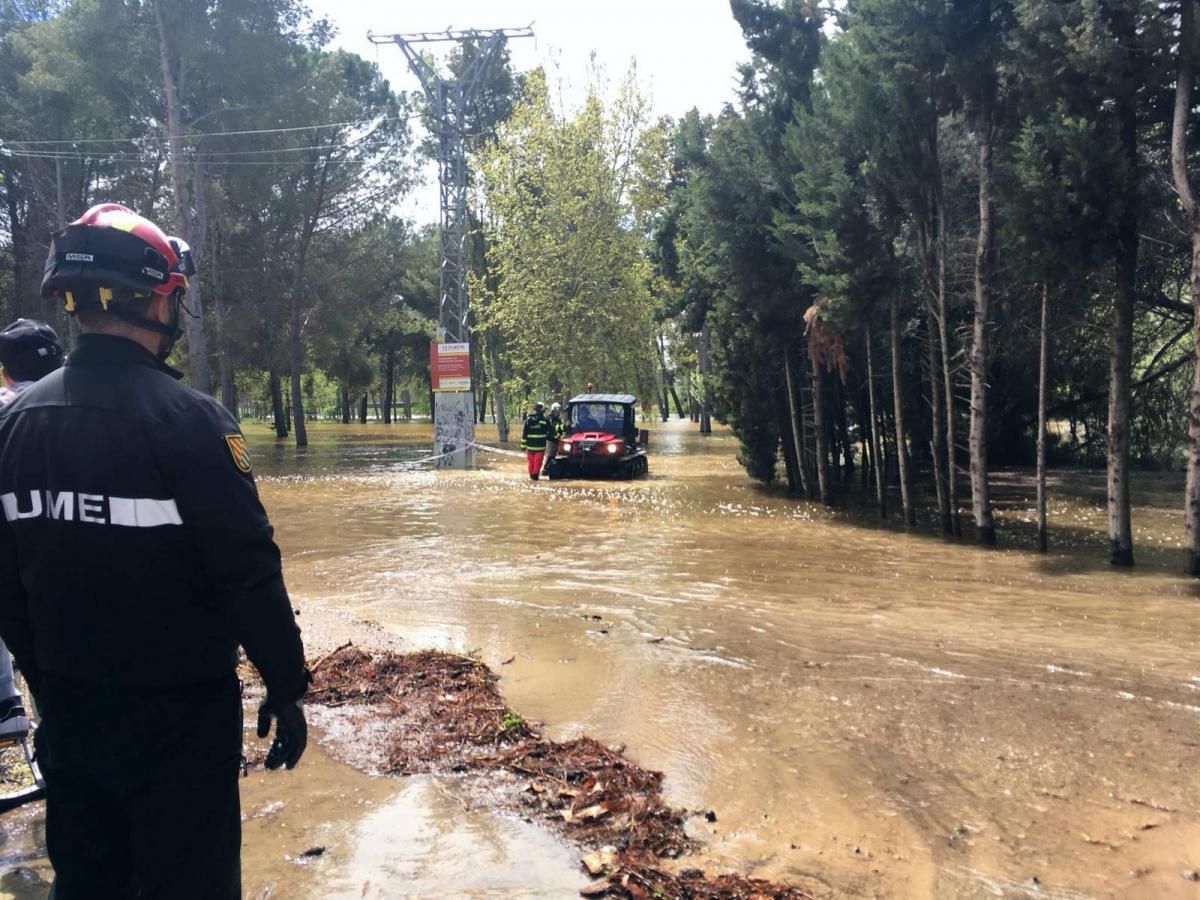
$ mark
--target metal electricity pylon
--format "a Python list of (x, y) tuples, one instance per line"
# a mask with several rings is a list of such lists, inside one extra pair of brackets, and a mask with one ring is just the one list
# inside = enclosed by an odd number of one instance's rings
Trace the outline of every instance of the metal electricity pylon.
[[(487, 69), (506, 39), (533, 36), (531, 28), (482, 29), (471, 29), (368, 36), (374, 44), (395, 43), (403, 52), (411, 70), (418, 77), (431, 108), (431, 116), (437, 127), (440, 200), (440, 239), (442, 260), (439, 323), (447, 341), (467, 341), (468, 303), (466, 276), (466, 241), (469, 218), (467, 204), (468, 183), (466, 167), (467, 141), (467, 116)], [(415, 49), (415, 45), (438, 42), (475, 43), (479, 51), (457, 79), (446, 79)]]
[[(462, 342), (469, 341), (469, 308), (467, 282), (468, 183), (466, 162), (468, 113), (488, 67), (508, 38), (533, 37), (532, 27), (491, 29), (469, 29), (384, 35), (367, 34), (374, 44), (395, 43), (403, 52), (409, 66), (422, 85), (437, 130), (440, 201), (440, 238), (441, 260), (439, 311), (439, 341)], [(435, 453), (449, 453), (447, 465), (465, 466), (474, 437), (473, 392), (439, 393), (435, 402)], [(445, 42), (477, 44), (478, 52), (457, 78), (445, 78), (416, 50), (414, 45)]]

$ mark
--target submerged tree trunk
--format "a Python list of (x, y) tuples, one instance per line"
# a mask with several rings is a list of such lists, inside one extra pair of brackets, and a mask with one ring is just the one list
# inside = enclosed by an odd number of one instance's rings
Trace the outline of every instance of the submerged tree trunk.
[[(13, 296), (19, 303), (22, 297), (35, 295), (28, 277), (28, 246), (30, 239), (28, 223), (21, 214), (22, 182), (17, 175), (17, 164), (14, 157), (0, 155), (0, 178), (4, 180), (6, 209), (8, 219), (6, 223), (9, 233), (9, 247)], [(19, 313), (22, 308), (19, 304), (15, 310)]]
[(288, 431), (282, 395), (282, 388), (280, 375), (275, 368), (270, 368), (269, 373), (269, 388), (271, 397), (274, 428), (277, 438), (281, 439), (287, 437)]
[[(225, 347), (225, 337), (223, 333), (223, 322), (219, 320), (217, 325), (218, 365), (220, 382), (221, 402), (236, 418), (240, 420), (240, 415), (237, 409), (235, 382), (235, 375), (232, 363), (231, 355)], [(222, 308), (218, 305), (217, 314), (219, 318), (222, 314)]]
[(859, 424), (860, 485), (865, 492), (869, 487), (871, 479), (871, 472), (875, 464), (874, 455), (871, 445), (871, 437), (873, 430), (869, 422), (868, 417), (863, 415), (862, 406), (861, 388), (855, 399), (855, 414)]
[(672, 373), (669, 385), (669, 392), (677, 415), (680, 420), (685, 417), (682, 405), (675, 386), (675, 375)]
[[(185, 325), (189, 355), (189, 369), (192, 386), (205, 393), (211, 392), (211, 376), (207, 348), (202, 278), (199, 272), (189, 279)], [(205, 182), (205, 162), (201, 160), (194, 163), (193, 199), (195, 211), (195, 224), (192, 232), (190, 250), (194, 264), (198, 267), (204, 264), (207, 241), (207, 200)], [(203, 152), (205, 139), (201, 139), (197, 152)]]
[[(937, 327), (941, 366), (941, 393), (944, 403), (944, 422), (945, 436), (942, 444), (946, 462), (945, 472), (946, 500), (950, 516), (950, 530), (956, 536), (962, 536), (961, 517), (957, 499), (958, 477), (955, 407), (955, 393), (952, 375), (952, 354), (949, 331), (949, 314), (947, 300), (947, 272), (949, 224), (940, 148), (939, 115), (935, 112), (927, 121), (927, 138), (932, 159), (933, 177), (931, 186), (930, 201), (936, 226), (932, 238), (932, 247), (935, 275), (934, 317)], [(930, 81), (930, 109), (937, 109), (935, 82)], [(947, 521), (943, 515), (943, 532)]]
[[(181, 54), (171, 52), (161, 8), (161, 0), (156, 0), (154, 7), (159, 40), (160, 60), (167, 117), (168, 135), (168, 151), (175, 205), (176, 230), (179, 237), (193, 246), (194, 255), (198, 263), (202, 251), (203, 235), (192, 232), (192, 202), (185, 170), (184, 153), (184, 137), (179, 96), (184, 73), (181, 67), (178, 79), (172, 64), (172, 59), (182, 59)], [(188, 305), (192, 313), (183, 319), (189, 358), (188, 369), (192, 387), (205, 393), (210, 392), (210, 378), (204, 330), (202, 292), (199, 276), (192, 279), (188, 295)], [(198, 162), (195, 177), (198, 207), (203, 203), (203, 166)], [(202, 224), (204, 218), (203, 211), (199, 210)]]
[(700, 404), (700, 433), (708, 435), (712, 431), (710, 406), (708, 395), (708, 382), (711, 372), (711, 329), (706, 321), (701, 332), (699, 351), (699, 365), (702, 378)]
[(341, 422), (344, 426), (350, 424), (351, 418), (351, 406), (349, 386), (343, 385), (340, 390), (341, 412)]
[(301, 337), (300, 302), (300, 290), (297, 284), (297, 289), (293, 291), (291, 310), (291, 332), (289, 337), (290, 353), (290, 381), (293, 418), (295, 423), (295, 442), (297, 447), (307, 447), (307, 440), (302, 389), (303, 345)]
[(819, 499), (818, 481), (816, 467), (816, 446), (815, 427), (811, 410), (812, 392), (806, 382), (806, 366), (807, 350), (802, 346), (800, 353), (800, 363), (795, 372), (800, 418), (800, 434), (802, 445), (802, 464), (805, 468), (807, 482), (809, 487), (808, 498), (815, 501)]
[(385, 353), (383, 363), (384, 377), (383, 424), (391, 424), (393, 418), (394, 396), (395, 360), (394, 351), (389, 350)]
[(1110, 360), (1110, 382), (1108, 412), (1107, 469), (1110, 562), (1116, 566), (1130, 566), (1134, 563), (1130, 503), (1129, 464), (1131, 400), (1131, 378), (1136, 266), (1127, 247), (1121, 247), (1118, 263), (1118, 287), (1113, 308), (1113, 330)]
[(866, 357), (870, 422), (870, 434), (872, 447), (873, 467), (879, 513), (881, 518), (886, 517), (886, 461), (880, 447), (880, 433), (876, 399), (872, 341), (869, 324), (865, 330)]
[(817, 354), (810, 348), (809, 356), (812, 378), (812, 387), (814, 427), (816, 446), (816, 461), (817, 483), (821, 502), (827, 506), (833, 505), (833, 496), (828, 467), (829, 450), (826, 423), (825, 395), (823, 369)]
[(665, 338), (660, 327), (655, 340), (655, 347), (659, 361), (663, 387), (663, 422), (667, 422), (669, 418), (669, 400), (673, 399), (679, 418), (683, 418), (683, 413), (674, 384), (674, 373), (668, 369), (666, 361)]
[(952, 372), (952, 356), (949, 338), (948, 313), (946, 298), (946, 265), (947, 243), (944, 204), (940, 204), (943, 208), (940, 214), (941, 230), (939, 238), (937, 320), (943, 383), (943, 397), (945, 405), (945, 448), (947, 464), (946, 478), (948, 504), (950, 509), (952, 533), (956, 536), (962, 536), (961, 518), (957, 500), (957, 477), (958, 473), (955, 418), (954, 387)]
[(1048, 551), (1046, 479), (1047, 406), (1048, 356), (1048, 284), (1043, 280), (1041, 302), (1039, 360), (1037, 457), (1037, 504), (1038, 526), (1038, 549), (1042, 552)]
[(358, 415), (359, 423), (365, 425), (368, 420), (368, 395), (365, 391), (361, 397), (359, 403)]
[(944, 455), (942, 418), (943, 408), (941, 392), (941, 376), (938, 361), (937, 341), (935, 335), (935, 317), (932, 313), (927, 316), (926, 337), (930, 394), (931, 428), (931, 454), (938, 505), (943, 534), (953, 535), (953, 527), (946, 473), (943, 469)]
[(785, 411), (781, 409), (779, 417), (780, 444), (784, 457), (785, 469), (788, 485), (788, 494), (793, 495), (798, 494), (802, 489), (800, 470), (800, 461), (794, 442), (787, 436), (789, 431), (786, 420), (790, 417), (790, 401)]
[(803, 413), (798, 398), (790, 360), (791, 352), (785, 349), (784, 357), (792, 440), (796, 455), (798, 475), (801, 488), (807, 497), (811, 498), (813, 494), (806, 470), (805, 461), (805, 445), (803, 437)]
[(216, 348), (220, 383), (221, 403), (236, 419), (240, 420), (235, 388), (232, 356), (227, 347), (226, 321), (228, 313), (224, 300), (217, 249), (221, 246), (219, 239), (214, 246), (212, 273), (212, 282), (214, 298), (214, 313)]
[(876, 462), (872, 444), (874, 431), (874, 425), (871, 416), (867, 386), (864, 379), (858, 383), (853, 399), (855, 420), (858, 426), (858, 444), (860, 485), (864, 493), (870, 489), (873, 470)]
[(885, 487), (890, 483), (893, 471), (897, 468), (892, 464), (895, 457), (895, 450), (894, 443), (895, 437), (894, 422), (889, 421), (886, 407), (882, 400), (884, 394), (880, 393), (879, 413), (879, 438), (882, 451), (882, 476)]
[(853, 472), (855, 464), (853, 446), (850, 436), (848, 421), (846, 415), (846, 400), (844, 386), (839, 376), (833, 380), (833, 390), (835, 407), (833, 421), (836, 442), (840, 445), (840, 452), (842, 456), (842, 462), (839, 468), (838, 476), (841, 481)]
[(1187, 552), (1187, 573), (1194, 577), (1200, 576), (1200, 207), (1194, 195), (1187, 165), (1187, 133), (1194, 74), (1195, 0), (1182, 0), (1178, 71), (1171, 143), (1172, 174), (1176, 189), (1188, 220), (1192, 255), (1189, 277), (1193, 310), (1193, 376), (1188, 405), (1188, 425), (1189, 447), (1185, 502), (1185, 545)]
[(915, 526), (916, 522), (915, 508), (911, 502), (905, 428), (904, 424), (899, 301), (894, 295), (891, 299), (891, 356), (895, 433), (895, 444), (902, 508), (905, 521), (909, 526)]
[(990, 189), (991, 185), (993, 141), (990, 105), (986, 99), (979, 139), (979, 227), (975, 258), (975, 309), (971, 355), (971, 393), (969, 446), (972, 499), (977, 544), (995, 545), (996, 537), (991, 503), (987, 454), (989, 333), (994, 241)]
[[(1129, 452), (1130, 448), (1131, 385), (1134, 309), (1136, 301), (1139, 236), (1134, 184), (1128, 185), (1128, 198), (1118, 226), (1117, 257), (1117, 288), (1113, 306), (1112, 344), (1110, 358), (1107, 451), (1107, 496), (1111, 565), (1125, 567), (1134, 565), (1130, 500)], [(1117, 101), (1117, 115), (1120, 125), (1121, 150), (1131, 173), (1137, 171), (1138, 161), (1137, 107), (1136, 88), (1131, 85)], [(1132, 14), (1117, 5), (1113, 16), (1114, 32), (1132, 48), (1138, 37)]]
[(322, 212), (331, 164), (327, 158), (320, 162), (320, 172), (310, 172), (309, 187), (313, 200), (311, 206), (307, 210), (299, 238), (291, 292), (290, 339), (292, 402), (296, 424), (295, 439), (297, 448), (307, 446), (301, 379), (305, 355), (302, 332), (301, 307), (304, 295), (307, 258), (311, 241)]
[(500, 370), (500, 358), (499, 349), (497, 345), (498, 339), (492, 329), (488, 329), (485, 335), (490, 370), (492, 378), (492, 386), (493, 406), (496, 422), (499, 441), (503, 443), (509, 441), (509, 424), (506, 416), (504, 395), (502, 389)]
[[(1186, 489), (1185, 518), (1185, 544), (1187, 551), (1187, 574), (1200, 578), (1200, 225), (1194, 215), (1191, 230), (1192, 257), (1189, 278), (1193, 301), (1193, 351), (1195, 355), (1193, 366), (1193, 376), (1188, 405), (1188, 422), (1189, 450)], [(1193, 0), (1183, 0), (1185, 5), (1189, 5)]]
[[(471, 340), (469, 344), (470, 354), (471, 391), (473, 395), (473, 423), (484, 424), (487, 405), (487, 386), (484, 374), (484, 362), (485, 348), (481, 347), (478, 341)], [(471, 325), (472, 331), (475, 325)]]

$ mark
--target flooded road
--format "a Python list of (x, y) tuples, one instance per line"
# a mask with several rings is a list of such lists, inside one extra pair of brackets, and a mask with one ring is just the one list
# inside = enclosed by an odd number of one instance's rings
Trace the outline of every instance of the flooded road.
[[(407, 646), (476, 651), (500, 673), (508, 702), (557, 738), (586, 731), (665, 773), (669, 802), (716, 813), (716, 822), (694, 821), (706, 850), (689, 864), (791, 881), (829, 897), (1200, 897), (1200, 885), (1184, 875), (1200, 868), (1200, 606), (1196, 587), (1181, 577), (1179, 489), (1152, 479), (1135, 514), (1140, 568), (1116, 573), (1104, 565), (1102, 482), (1076, 477), (1059, 486), (1050, 521), (1060, 549), (1046, 558), (1021, 549), (989, 551), (878, 526), (866, 512), (829, 511), (756, 488), (737, 465), (732, 437), (696, 435), (690, 423), (673, 423), (653, 433), (650, 478), (634, 482), (527, 482), (521, 460), (489, 456), (477, 472), (434, 471), (404, 462), (427, 452), (428, 434), (417, 427), (313, 428), (307, 453), (274, 445), (263, 426), (247, 427), (264, 500), (276, 527), (296, 605), (378, 622)], [(371, 779), (318, 755), (303, 764), (305, 796), (287, 787), (284, 809), (246, 822), (246, 897), (407, 896), (570, 897), (580, 885), (573, 854), (525, 823), (466, 811), (444, 783)], [(247, 814), (285, 794), (256, 774), (243, 791)], [(1017, 500), (999, 516), (999, 528), (1020, 539), (1031, 505)], [(303, 864), (292, 858), (311, 843), (329, 851)]]

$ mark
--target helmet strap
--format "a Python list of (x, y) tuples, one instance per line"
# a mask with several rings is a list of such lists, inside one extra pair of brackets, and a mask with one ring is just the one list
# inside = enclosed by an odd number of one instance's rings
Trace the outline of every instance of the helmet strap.
[(116, 317), (144, 329), (156, 332), (166, 339), (160, 343), (158, 354), (159, 361), (165, 361), (183, 333), (180, 311), (182, 304), (182, 291), (177, 290), (168, 298), (170, 315), (166, 323), (134, 313), (123, 305), (110, 305), (108, 312)]
[(185, 294), (181, 291), (176, 291), (179, 299), (179, 309), (190, 318), (195, 319), (200, 318), (199, 314), (193, 311), (184, 300)]
[(160, 347), (159, 358), (164, 363), (183, 334), (184, 330), (181, 319), (181, 310), (185, 309), (183, 301), (184, 292), (178, 289), (168, 298), (169, 308), (169, 318), (167, 326), (170, 330), (166, 334), (166, 339)]

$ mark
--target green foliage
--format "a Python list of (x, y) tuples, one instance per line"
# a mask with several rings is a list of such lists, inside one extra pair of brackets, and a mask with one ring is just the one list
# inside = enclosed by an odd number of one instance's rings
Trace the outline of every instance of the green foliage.
[[(1036, 394), (1037, 308), (1042, 283), (1051, 284), (1052, 336), (1051, 418), (1060, 417), (1059, 459), (1103, 460), (1115, 258), (1135, 215), (1143, 237), (1134, 332), (1134, 418), (1130, 427), (1135, 456), (1155, 465), (1178, 458), (1185, 422), (1187, 312), (1172, 306), (1187, 277), (1187, 249), (1169, 182), (1166, 140), (1173, 77), (1169, 20), (1144, 0), (1093, 0), (1075, 5), (1033, 0), (939, 3), (923, 0), (858, 0), (824, 10), (792, 0), (731, 0), (753, 58), (742, 72), (741, 104), (713, 121), (691, 112), (673, 125), (666, 201), (655, 221), (651, 258), (657, 274), (660, 316), (674, 317), (683, 336), (711, 332), (715, 365), (707, 387), (716, 410), (741, 441), (741, 461), (753, 478), (772, 481), (791, 417), (782, 376), (788, 352), (812, 455), (812, 384), (796, 364), (807, 347), (804, 313), (819, 301), (821, 338), (846, 352), (845, 385), (824, 388), (827, 417), (843, 415), (864, 428), (865, 335), (888, 332), (887, 305), (898, 299), (900, 361), (909, 450), (918, 466), (928, 465), (931, 399), (941, 388), (937, 319), (944, 313), (954, 394), (965, 396), (979, 217), (979, 139), (985, 126), (994, 149), (991, 192), (997, 226), (992, 280), (989, 442), (995, 463), (1031, 461)], [(883, 422), (891, 428), (889, 361), (877, 352), (874, 363)], [(1129, 158), (1130, 140), (1144, 148), (1136, 170)], [(939, 306), (940, 265), (945, 269), (944, 309)]]
[(776, 230), (775, 223), (793, 207), (790, 177), (780, 150), (788, 123), (808, 106), (820, 26), (800, 3), (786, 2), (780, 6), (749, 0), (737, 0), (732, 5), (757, 62), (743, 72), (744, 115), (728, 111), (714, 122), (690, 112), (674, 130), (667, 209), (656, 223), (655, 259), (660, 275), (675, 288), (675, 304), (688, 330), (711, 329), (714, 372), (703, 387), (716, 416), (729, 424), (741, 443), (739, 458), (752, 477), (767, 482), (774, 480), (788, 404), (786, 387), (779, 374), (782, 355), (799, 342), (804, 332), (803, 315), (814, 294), (800, 276), (791, 232)]
[[(176, 83), (184, 125), (183, 158), (192, 190), (194, 231), (206, 225), (206, 240), (194, 239), (213, 352), (230, 368), (230, 386), (238, 370), (282, 374), (297, 351), (319, 406), (331, 403), (322, 386), (327, 375), (355, 392), (371, 387), (379, 367), (373, 356), (390, 353), (405, 366), (402, 376), (425, 372), (425, 354), (412, 348), (427, 341), (436, 307), (437, 263), (429, 233), (417, 234), (390, 211), (412, 182), (414, 170), (408, 98), (393, 92), (372, 63), (352, 54), (324, 49), (332, 31), (295, 0), (229, 0), (213, 3), (160, 3), (168, 62)], [(1, 4), (0, 18), (0, 137), (13, 151), (0, 159), (0, 256), (8, 263), (0, 280), (0, 307), (6, 313), (54, 318), (66, 334), (66, 321), (36, 298), (47, 234), (97, 201), (122, 201), (174, 231), (174, 205), (166, 165), (166, 116), (155, 2), (78, 1), (68, 4)], [(298, 307), (298, 341), (289, 346), (292, 303)], [(311, 352), (320, 373), (303, 360)]]
[[(515, 74), (503, 49), (468, 120), (474, 154), (471, 283), (481, 382), (501, 382), (510, 400), (569, 394), (587, 384), (654, 394), (671, 385), (701, 397), (735, 432), (750, 476), (772, 482), (798, 423), (806, 428), (806, 466), (815, 452), (812, 407), (823, 400), (829, 421), (894, 429), (885, 311), (897, 300), (905, 442), (917, 466), (927, 466), (936, 357), (927, 348), (944, 313), (954, 390), (964, 394), (978, 223), (979, 137), (990, 121), (996, 232), (989, 410), (993, 461), (1022, 464), (1032, 456), (1039, 285), (1052, 287), (1051, 409), (1060, 461), (1098, 462), (1103, 453), (1115, 261), (1134, 224), (1141, 239), (1134, 335), (1134, 455), (1148, 465), (1175, 465), (1186, 422), (1189, 314), (1181, 304), (1189, 261), (1186, 235), (1167, 172), (1173, 46), (1172, 17), (1147, 0), (858, 0), (822, 7), (799, 0), (730, 0), (750, 52), (736, 101), (715, 118), (693, 111), (672, 122), (651, 122), (634, 70), (610, 92), (599, 80), (582, 107), (565, 114), (540, 73)], [(438, 235), (399, 219), (396, 202), (413, 187), (420, 154), (410, 125), (426, 111), (420, 97), (396, 93), (362, 57), (329, 49), (331, 29), (296, 0), (163, 1), (160, 10), (181, 107), (193, 222), (208, 225), (200, 259), (212, 359), (247, 406), (270, 409), (270, 384), (299, 362), (304, 398), (324, 415), (402, 384), (426, 404), (426, 349), (438, 312)], [(65, 320), (37, 298), (47, 235), (100, 199), (124, 202), (168, 225), (174, 218), (156, 4), (150, 0), (0, 0), (0, 138), (10, 155), (0, 155), (0, 313)], [(815, 337), (845, 353), (846, 366), (817, 394), (806, 356)], [(881, 423), (866, 421), (864, 350), (871, 333)], [(447, 74), (460, 73), (481, 50), (467, 43), (445, 61)], [(939, 263), (946, 267), (945, 309), (938, 310)], [(784, 360), (789, 360), (796, 397), (788, 398)], [(817, 303), (820, 335), (805, 321)]]
[(479, 153), (489, 242), (487, 279), (475, 278), (471, 291), (482, 299), (479, 325), (503, 333), (510, 390), (568, 394), (589, 382), (612, 389), (630, 389), (653, 364), (651, 269), (644, 253), (645, 236), (639, 227), (655, 204), (655, 150), (662, 140), (645, 119), (645, 102), (629, 77), (608, 107), (594, 91), (570, 118), (557, 115), (541, 72), (529, 76), (523, 98), (499, 132), (497, 142)]

